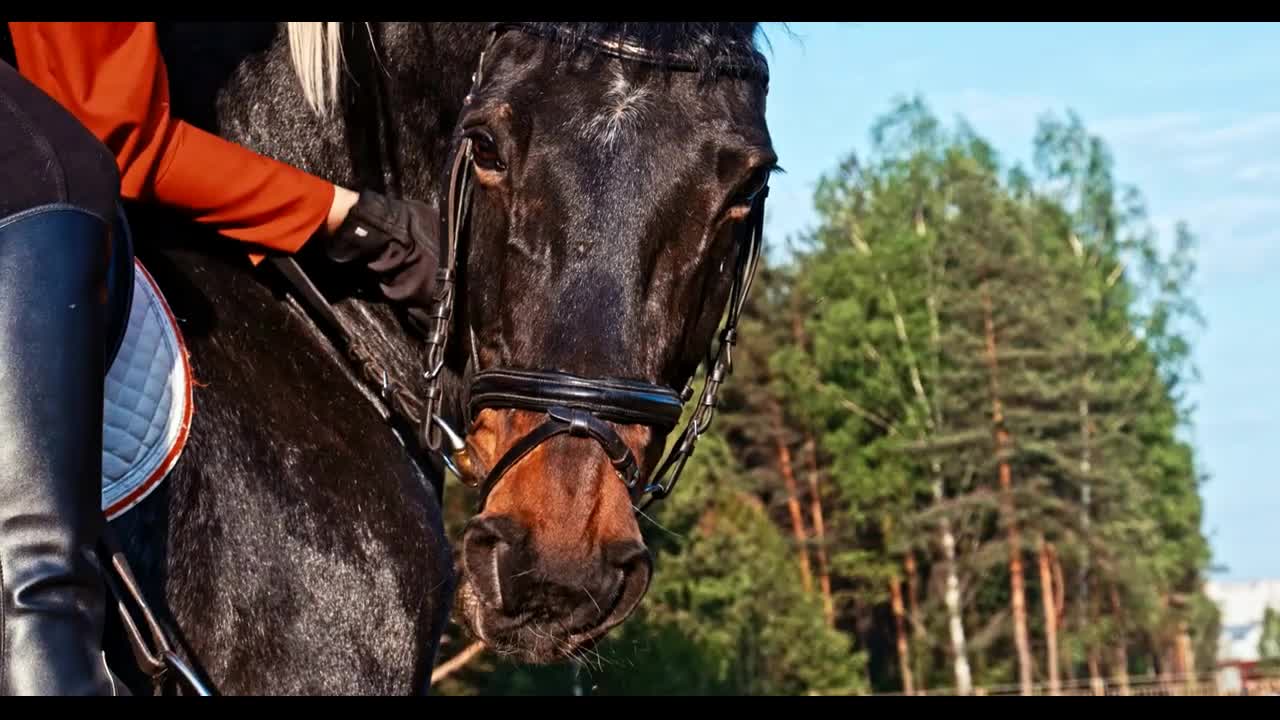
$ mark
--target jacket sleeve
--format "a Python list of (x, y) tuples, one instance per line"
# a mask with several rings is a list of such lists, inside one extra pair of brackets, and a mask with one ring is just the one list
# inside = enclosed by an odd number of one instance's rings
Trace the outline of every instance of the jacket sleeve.
[(154, 23), (50, 22), (28, 23), (11, 22), (11, 29), (19, 71), (73, 114), (114, 153), (121, 173), (121, 192), (127, 199), (157, 202), (176, 209), (234, 239), (290, 254), (300, 248), (326, 220), (335, 192), (331, 183), (204, 131), (170, 115), (167, 72), (159, 50)]

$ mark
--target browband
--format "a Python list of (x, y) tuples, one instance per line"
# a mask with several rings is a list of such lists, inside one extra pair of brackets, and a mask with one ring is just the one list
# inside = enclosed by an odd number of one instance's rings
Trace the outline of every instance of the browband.
[[(642, 62), (661, 68), (695, 73), (701, 69), (699, 63), (691, 57), (676, 53), (657, 53), (628, 41), (625, 37), (601, 38), (584, 35), (570, 35), (572, 40), (582, 45), (589, 46), (601, 53), (618, 59)], [(559, 31), (554, 27), (532, 22), (497, 22), (490, 25), (490, 33), (498, 34), (506, 30), (515, 30), (556, 42), (563, 42), (566, 34)], [(769, 75), (763, 64), (758, 65), (727, 58), (717, 58), (713, 65), (720, 74), (744, 78), (755, 77), (768, 85)]]

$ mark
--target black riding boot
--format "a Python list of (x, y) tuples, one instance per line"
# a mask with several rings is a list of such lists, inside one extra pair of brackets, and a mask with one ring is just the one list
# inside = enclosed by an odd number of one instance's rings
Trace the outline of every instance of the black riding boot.
[(0, 603), (0, 695), (107, 695), (128, 693), (106, 666), (102, 648), (106, 590), (94, 550), (105, 525), (100, 496), (105, 340), (106, 271), (109, 249), (108, 226), (102, 219), (80, 208), (62, 204), (43, 206), (0, 219)]

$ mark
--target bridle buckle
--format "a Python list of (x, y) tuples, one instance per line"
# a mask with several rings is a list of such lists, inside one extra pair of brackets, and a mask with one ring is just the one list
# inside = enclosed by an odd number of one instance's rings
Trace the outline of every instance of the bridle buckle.
[(574, 437), (587, 437), (591, 435), (589, 422), (585, 410), (556, 406), (548, 409), (548, 415), (560, 421), (569, 425), (569, 434)]

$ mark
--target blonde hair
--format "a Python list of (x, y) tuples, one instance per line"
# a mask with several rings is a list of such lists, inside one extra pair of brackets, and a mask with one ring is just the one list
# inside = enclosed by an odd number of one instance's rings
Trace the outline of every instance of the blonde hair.
[(287, 22), (287, 31), (292, 63), (296, 74), (301, 84), (304, 98), (313, 111), (323, 117), (327, 117), (338, 97), (338, 78), (341, 67), (341, 22)]

